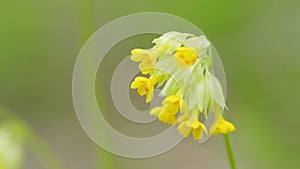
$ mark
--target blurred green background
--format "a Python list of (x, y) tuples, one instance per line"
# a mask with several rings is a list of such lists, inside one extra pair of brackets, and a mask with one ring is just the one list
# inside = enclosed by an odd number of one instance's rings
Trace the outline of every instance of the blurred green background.
[[(233, 0), (187, 1), (155, 0), (150, 1), (132, 0), (93, 0), (62, 1), (14, 0), (6, 1), (0, 0), (0, 105), (7, 107), (16, 112), (26, 123), (32, 127), (48, 146), (67, 167), (72, 169), (117, 168), (131, 169), (140, 168), (184, 168), (188, 167), (213, 169), (220, 168), (228, 169), (229, 166), (222, 137), (217, 137), (200, 146), (189, 138), (170, 151), (159, 156), (147, 159), (130, 159), (114, 156), (98, 148), (86, 135), (81, 128), (73, 108), (71, 89), (73, 67), (81, 47), (91, 34), (105, 24), (119, 17), (133, 13), (149, 11), (170, 13), (186, 19), (198, 26), (208, 37), (215, 46), (223, 62), (227, 77), (228, 94), (227, 99), (227, 104), (230, 110), (227, 114), (228, 118), (237, 125), (237, 131), (231, 135), (238, 167), (245, 169), (262, 169), (271, 168), (276, 169), (300, 167), (300, 131), (299, 115), (300, 92), (298, 88), (300, 84), (300, 52), (299, 48), (300, 40), (300, 0), (251, 0), (243, 1)], [(44, 168), (34, 153), (25, 145), (25, 152), (23, 168), (27, 169), (38, 168)]]

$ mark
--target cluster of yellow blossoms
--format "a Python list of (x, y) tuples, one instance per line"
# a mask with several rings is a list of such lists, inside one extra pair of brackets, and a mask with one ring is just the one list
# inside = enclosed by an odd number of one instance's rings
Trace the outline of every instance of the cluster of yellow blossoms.
[[(135, 62), (140, 62), (139, 68), (144, 76), (137, 76), (131, 84), (131, 89), (136, 89), (141, 96), (146, 95), (146, 103), (150, 102), (153, 98), (154, 94), (154, 88), (162, 88), (160, 96), (165, 97), (161, 106), (153, 108), (150, 112), (151, 115), (157, 116), (160, 121), (172, 125), (179, 124), (177, 129), (181, 136), (188, 137), (192, 132), (194, 140), (201, 140), (205, 134), (207, 136), (211, 135), (226, 134), (235, 131), (234, 125), (224, 119), (222, 115), (224, 108), (226, 108), (222, 87), (219, 81), (212, 72), (213, 60), (212, 48), (211, 44), (204, 35), (197, 37), (191, 34), (176, 32), (172, 31), (164, 34), (160, 37), (153, 40), (154, 47), (150, 49), (135, 49), (131, 51), (131, 59)], [(212, 113), (213, 123), (209, 126), (210, 130), (206, 130), (209, 124), (206, 124), (209, 113)]]

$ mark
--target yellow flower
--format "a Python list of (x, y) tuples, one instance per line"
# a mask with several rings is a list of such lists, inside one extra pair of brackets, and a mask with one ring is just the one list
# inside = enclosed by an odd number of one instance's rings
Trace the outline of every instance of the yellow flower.
[(163, 54), (163, 49), (150, 50), (142, 49), (136, 48), (138, 49), (134, 49), (131, 51), (132, 57), (131, 55), (131, 60), (135, 62), (142, 62), (139, 64), (139, 68), (143, 74), (152, 74), (155, 65), (158, 57)]
[[(141, 96), (146, 95), (146, 102), (150, 102), (153, 97), (154, 86), (162, 89), (160, 93), (160, 97), (166, 97), (163, 101), (161, 106), (153, 108), (149, 114), (157, 116), (158, 120), (171, 125), (178, 124), (177, 129), (182, 136), (187, 137), (192, 133), (194, 140), (206, 140), (210, 135), (225, 134), (235, 131), (235, 126), (222, 118), (223, 111), (226, 107), (224, 94), (222, 85), (219, 80), (212, 71), (213, 69), (213, 47), (208, 39), (203, 35), (197, 36), (189, 34), (171, 31), (166, 33), (160, 37), (153, 40), (154, 46), (150, 49), (135, 49), (131, 51), (131, 61), (140, 62), (139, 67), (143, 74), (151, 74), (150, 78), (142, 77), (137, 77), (131, 85), (131, 88), (136, 89)], [(221, 121), (216, 120), (211, 124), (212, 119), (220, 119), (221, 116)], [(179, 110), (182, 114), (178, 116)], [(206, 127), (210, 129), (208, 133)], [(204, 123), (209, 125), (205, 126)]]
[(139, 76), (135, 78), (135, 79), (131, 84), (131, 89), (137, 89), (138, 92), (141, 96), (146, 95), (146, 103), (150, 102), (153, 98), (154, 92), (154, 85), (158, 82), (159, 78), (159, 76), (151, 76), (149, 79), (145, 77)]
[(189, 37), (193, 37), (193, 35), (185, 33), (175, 32), (176, 31), (171, 31), (164, 34), (160, 37), (153, 40), (152, 43), (153, 43), (157, 44), (153, 47), (156, 48), (163, 48), (170, 54), (174, 53), (178, 47), (182, 46), (183, 42)]
[(216, 128), (213, 132), (211, 132), (213, 136), (215, 136), (219, 134), (227, 134), (232, 132), (236, 130), (235, 126), (231, 123), (228, 121), (227, 121), (222, 117)]
[(207, 133), (208, 133), (206, 128), (204, 124), (201, 123), (198, 119), (194, 120), (193, 119), (189, 119), (189, 120), (184, 121), (180, 123), (177, 129), (182, 136), (187, 137), (190, 135), (190, 134), (192, 130), (194, 140), (197, 140), (202, 139), (203, 135), (203, 134), (202, 130)]
[(150, 112), (151, 115), (153, 115), (157, 116), (159, 120), (165, 123), (172, 125), (174, 125), (176, 121), (176, 114), (177, 114), (179, 110), (183, 113), (185, 113), (188, 109), (188, 107), (186, 103), (182, 98), (181, 96), (177, 95), (171, 95), (164, 99), (162, 106), (157, 107), (152, 109)]
[(177, 118), (176, 122), (177, 124), (181, 124), (182, 123), (190, 118), (190, 113), (188, 112), (189, 113), (185, 113)]
[(134, 81), (131, 84), (131, 89), (137, 89), (138, 93), (142, 96), (147, 94), (148, 91), (147, 84), (149, 80), (148, 78), (139, 76), (137, 77), (136, 77)]
[(183, 69), (187, 69), (188, 68), (192, 65), (197, 61), (197, 55), (193, 49), (184, 47), (179, 47), (176, 51), (175, 55), (174, 53), (174, 57), (175, 59), (174, 60), (176, 64), (177, 64), (179, 68)]

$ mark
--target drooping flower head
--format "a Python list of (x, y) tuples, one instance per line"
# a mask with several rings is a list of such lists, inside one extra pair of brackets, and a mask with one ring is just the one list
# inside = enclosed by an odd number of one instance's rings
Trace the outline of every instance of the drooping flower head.
[(204, 35), (197, 36), (190, 34), (172, 31), (164, 34), (158, 38), (153, 40), (154, 46), (150, 49), (133, 49), (131, 59), (135, 62), (140, 62), (138, 67), (145, 76), (137, 76), (131, 84), (131, 89), (137, 89), (138, 93), (142, 96), (146, 95), (146, 103), (150, 102), (154, 94), (154, 88), (161, 88), (160, 96), (165, 98), (160, 106), (153, 108), (149, 114), (156, 116), (159, 121), (172, 125), (178, 124), (177, 129), (180, 135), (187, 137), (192, 133), (194, 140), (202, 140), (204, 136), (216, 135), (221, 134), (226, 134), (235, 131), (234, 125), (228, 121), (225, 120), (222, 114), (224, 109), (226, 109), (225, 98), (223, 92), (222, 85), (213, 73), (213, 58), (212, 45)]

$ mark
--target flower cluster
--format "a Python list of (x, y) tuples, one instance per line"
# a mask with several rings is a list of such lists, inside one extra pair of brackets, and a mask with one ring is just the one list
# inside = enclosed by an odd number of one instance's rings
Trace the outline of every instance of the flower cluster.
[[(137, 76), (131, 84), (131, 89), (136, 89), (141, 96), (146, 95), (146, 103), (150, 102), (153, 98), (154, 92), (154, 88), (162, 88), (160, 96), (165, 97), (161, 106), (153, 108), (150, 112), (151, 115), (157, 116), (158, 120), (171, 125), (178, 125), (177, 129), (181, 136), (188, 137), (192, 132), (194, 140), (201, 140), (204, 135), (209, 135), (226, 134), (235, 131), (234, 125), (224, 119), (222, 115), (223, 111), (226, 107), (221, 84), (218, 79), (214, 76), (212, 68), (213, 66), (213, 56), (211, 44), (204, 35), (198, 37), (191, 34), (176, 32), (172, 31), (164, 34), (160, 37), (153, 40), (154, 46), (150, 49), (133, 49), (131, 52), (131, 60), (135, 62), (140, 62), (139, 69), (144, 76)], [(208, 131), (205, 122), (211, 112), (214, 120)]]

